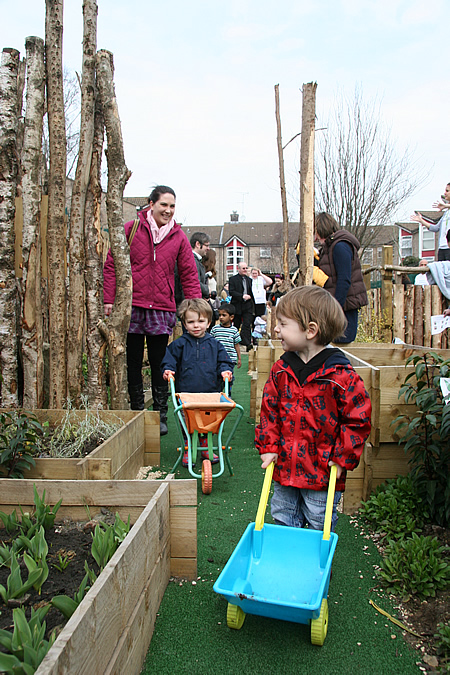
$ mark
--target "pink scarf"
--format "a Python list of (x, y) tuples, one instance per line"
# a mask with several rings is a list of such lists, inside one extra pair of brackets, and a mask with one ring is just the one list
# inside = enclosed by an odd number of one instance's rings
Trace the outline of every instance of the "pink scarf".
[(175, 224), (175, 220), (173, 218), (165, 225), (159, 227), (154, 219), (151, 208), (149, 208), (146, 214), (147, 220), (150, 226), (151, 231), (154, 244), (160, 243), (168, 234)]

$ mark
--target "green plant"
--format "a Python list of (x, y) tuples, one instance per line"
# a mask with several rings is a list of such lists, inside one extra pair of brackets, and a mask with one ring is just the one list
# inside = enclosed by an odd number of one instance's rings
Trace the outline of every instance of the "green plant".
[(0, 671), (17, 675), (33, 675), (55, 640), (54, 631), (48, 641), (44, 639), (46, 624), (44, 619), (51, 606), (47, 605), (36, 610), (32, 608), (30, 621), (27, 622), (24, 610), (20, 607), (13, 610), (14, 629), (12, 633), (6, 630), (0, 630), (0, 644), (9, 654), (0, 652)]
[(444, 589), (450, 585), (450, 566), (445, 556), (446, 548), (440, 545), (436, 537), (422, 536), (412, 533), (411, 538), (395, 541), (391, 539), (385, 550), (379, 573), (383, 580), (391, 589), (393, 593), (405, 596), (414, 595), (421, 599), (435, 596), (437, 590)]
[(35, 485), (33, 486), (34, 492), (34, 499), (35, 511), (33, 515), (38, 528), (42, 526), (44, 530), (48, 530), (53, 527), (56, 515), (62, 503), (62, 498), (55, 504), (53, 508), (45, 504), (45, 490), (43, 491), (42, 498), (40, 498)]
[(450, 375), (450, 360), (445, 361), (440, 355), (431, 352), (420, 356), (413, 356), (407, 359), (406, 365), (414, 364), (414, 370), (407, 376), (399, 391), (399, 398), (403, 396), (406, 404), (415, 404), (414, 412), (400, 415), (392, 422), (395, 433), (400, 436), (399, 443), (404, 445), (404, 450), (411, 454), (410, 460), (411, 468), (410, 474), (417, 492), (424, 502), (430, 514), (430, 518), (439, 525), (445, 527), (450, 523), (450, 487), (448, 481), (450, 470), (450, 445), (448, 441), (450, 434), (450, 404), (444, 400), (440, 384), (441, 379)]
[[(51, 457), (70, 457), (81, 456), (86, 444), (95, 442), (101, 443), (115, 433), (125, 423), (117, 416), (114, 422), (102, 420), (98, 409), (94, 411), (89, 409), (87, 397), (82, 396), (81, 410), (85, 412), (83, 416), (79, 415), (81, 411), (73, 408), (71, 401), (67, 399), (65, 415), (50, 437), (50, 446), (48, 450)], [(43, 444), (40, 449), (44, 450)]]
[(409, 476), (405, 477), (399, 476), (394, 479), (390, 479), (376, 488), (367, 501), (363, 502), (359, 511), (362, 517), (370, 523), (371, 527), (390, 539), (402, 538), (422, 530), (424, 519), (428, 515), (424, 513), (423, 502), (417, 493)]
[[(91, 581), (90, 574), (91, 570), (88, 569), (79, 587), (78, 591), (74, 593), (73, 599), (66, 595), (62, 595), (54, 596), (50, 603), (62, 613), (68, 621), (81, 602), (89, 589), (88, 582)], [(86, 568), (87, 563), (85, 565)]]
[(7, 579), (7, 583), (6, 587), (0, 584), (0, 596), (6, 605), (10, 599), (22, 598), (33, 585), (40, 582), (39, 580), (42, 574), (42, 570), (37, 568), (29, 572), (27, 581), (23, 582), (22, 579), (18, 559), (16, 554), (12, 552), (10, 563), (10, 573)]
[(109, 526), (102, 523), (96, 526), (92, 538), (93, 540), (91, 548), (91, 552), (101, 571), (102, 570), (114, 554), (119, 545), (115, 538), (113, 526)]
[(0, 413), (0, 468), (2, 473), (9, 478), (23, 478), (24, 471), (28, 470), (36, 464), (33, 456), (38, 450), (38, 438), (43, 429), (37, 418), (32, 415), (14, 411)]
[(437, 632), (434, 636), (436, 640), (436, 650), (439, 657), (440, 672), (450, 672), (450, 625), (440, 623), (437, 627)]
[(6, 531), (8, 534), (12, 534), (14, 532), (19, 528), (20, 522), (17, 517), (16, 509), (14, 509), (11, 514), (7, 514), (1, 511), (0, 512), (0, 520), (2, 521)]
[(115, 521), (113, 525), (114, 537), (117, 542), (118, 542), (119, 546), (123, 541), (129, 532), (131, 527), (131, 519), (129, 514), (126, 525), (123, 520), (122, 522), (117, 512), (115, 515)]
[(64, 556), (62, 556), (60, 552), (58, 555), (58, 562), (56, 563), (52, 563), (52, 566), (59, 571), (62, 572), (67, 568), (70, 562), (68, 555)]
[(21, 544), (26, 546), (29, 552), (30, 553), (24, 552), (23, 559), (30, 573), (36, 570), (41, 570), (42, 574), (33, 586), (40, 595), (42, 586), (48, 577), (49, 571), (46, 559), (48, 552), (48, 545), (45, 539), (45, 532), (43, 527), (41, 526), (39, 530), (31, 540), (22, 535), (22, 536), (17, 539), (22, 539)]

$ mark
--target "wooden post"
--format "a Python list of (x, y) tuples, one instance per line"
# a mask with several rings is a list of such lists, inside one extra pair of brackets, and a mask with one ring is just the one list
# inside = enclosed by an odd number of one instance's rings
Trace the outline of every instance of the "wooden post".
[(393, 338), (398, 338), (403, 341), (405, 341), (405, 309), (404, 305), (405, 293), (403, 284), (396, 284), (393, 289), (394, 293), (393, 306), (394, 315), (393, 316)]
[[(432, 315), (438, 315), (442, 313), (442, 297), (439, 287), (432, 285), (431, 288), (431, 311)], [(442, 344), (442, 333), (431, 336), (431, 344), (433, 348), (441, 348)]]
[(431, 290), (431, 286), (423, 286), (423, 340), (422, 344), (425, 346), (431, 347), (431, 313), (432, 309)]
[(317, 83), (312, 82), (303, 85), (302, 128), (300, 166), (300, 198), (299, 251), (299, 274), (297, 280), (297, 286), (308, 285), (312, 283), (313, 263), (314, 224), (314, 151), (315, 129), (315, 102)]
[[(393, 318), (392, 275), (392, 271), (384, 271), (382, 275), (381, 309), (384, 321), (386, 322), (387, 330), (390, 331), (389, 342), (392, 338)], [(393, 246), (382, 246), (382, 265), (393, 265)]]
[(275, 87), (275, 109), (277, 128), (277, 140), (279, 167), (281, 197), (282, 205), (283, 229), (282, 258), (283, 271), (286, 279), (289, 279), (289, 260), (288, 256), (289, 240), (289, 229), (286, 193), (282, 139), (279, 100), (279, 86), (278, 83)]
[(81, 97), (81, 111), (78, 158), (72, 194), (69, 245), (68, 327), (67, 344), (67, 394), (77, 407), (80, 403), (83, 377), (82, 372), (83, 334), (85, 330), (85, 276), (86, 272), (84, 228), (85, 207), (90, 174), (94, 134), (95, 84), (96, 43), (97, 33), (97, 0), (83, 0), (83, 47)]
[(17, 148), (17, 101), (18, 75), (20, 55), (16, 49), (4, 48), (1, 55), (0, 74), (0, 242), (0, 355), (1, 385), (1, 402), (4, 407), (18, 407), (18, 370), (17, 347), (17, 286), (15, 274), (14, 251), (15, 245), (14, 238), (15, 203), (19, 166)]
[(411, 285), (406, 287), (405, 292), (405, 314), (406, 318), (405, 329), (405, 340), (406, 344), (413, 344), (413, 334), (414, 312), (414, 297), (413, 292), (415, 287)]
[(414, 286), (414, 311), (413, 334), (413, 345), (423, 345), (423, 316), (424, 312), (423, 307), (423, 286)]
[(49, 408), (63, 408), (66, 397), (66, 320), (65, 249), (66, 166), (66, 137), (63, 88), (62, 44), (63, 24), (63, 0), (46, 0), (45, 35), (45, 56), (47, 80), (47, 98), (50, 156), (48, 198), (47, 239), (49, 304), (50, 379)]
[(22, 240), (23, 272), (21, 285), (22, 301), (22, 353), (24, 381), (23, 390), (23, 408), (30, 410), (44, 407), (44, 380), (43, 331), (41, 276), (41, 233), (40, 229), (41, 211), (41, 188), (39, 179), (42, 166), (42, 137), (45, 96), (45, 80), (44, 41), (38, 37), (28, 37), (26, 41), (27, 79), (26, 110), (24, 130), (22, 161), (23, 173), (22, 182), (23, 210), (21, 234)]

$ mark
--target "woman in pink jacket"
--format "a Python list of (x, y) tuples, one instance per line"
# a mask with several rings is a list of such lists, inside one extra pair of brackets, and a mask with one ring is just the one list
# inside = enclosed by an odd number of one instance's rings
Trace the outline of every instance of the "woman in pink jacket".
[[(130, 246), (130, 256), (133, 286), (131, 319), (127, 340), (128, 387), (131, 410), (144, 410), (144, 397), (142, 375), (142, 366), (145, 338), (147, 342), (148, 357), (150, 364), (153, 401), (153, 409), (160, 412), (160, 435), (167, 434), (167, 384), (162, 377), (160, 365), (176, 320), (176, 309), (174, 293), (174, 272), (176, 263), (186, 299), (201, 298), (201, 293), (196, 266), (189, 241), (174, 217), (176, 197), (173, 190), (166, 186), (155, 186), (149, 197), (149, 206), (138, 212), (139, 224)], [(115, 298), (116, 282), (113, 256), (109, 250), (104, 267), (104, 292), (105, 314), (109, 316)], [(125, 223), (125, 232), (128, 240), (134, 221)]]

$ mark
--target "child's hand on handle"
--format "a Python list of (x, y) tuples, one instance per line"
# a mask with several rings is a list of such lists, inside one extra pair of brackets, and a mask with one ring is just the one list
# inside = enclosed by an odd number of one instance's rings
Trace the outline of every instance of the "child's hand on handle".
[(226, 370), (228, 371), (223, 371), (221, 374), (224, 380), (227, 379), (228, 379), (230, 383), (232, 379), (232, 371)]
[(173, 371), (169, 370), (165, 370), (163, 373), (163, 379), (167, 381), (172, 377), (173, 378), (175, 377), (175, 373)]
[(336, 474), (337, 479), (339, 479), (343, 471), (343, 468), (334, 462), (333, 461), (329, 461), (328, 466), (336, 466), (337, 471)]
[(276, 453), (264, 453), (260, 455), (262, 462), (261, 468), (265, 469), (273, 462), (275, 464), (278, 458), (278, 454)]

